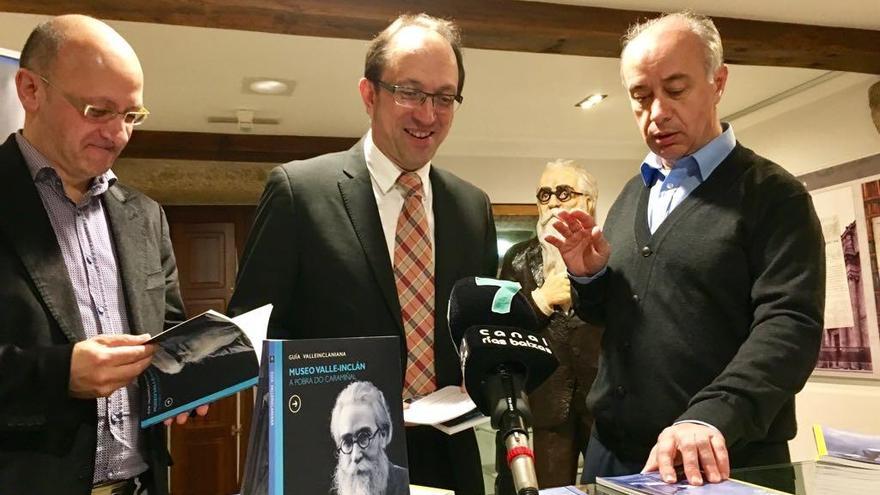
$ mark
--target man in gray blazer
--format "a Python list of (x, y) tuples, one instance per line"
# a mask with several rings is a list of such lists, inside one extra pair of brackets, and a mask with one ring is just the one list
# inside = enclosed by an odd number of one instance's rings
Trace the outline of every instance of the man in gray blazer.
[[(279, 166), (270, 174), (243, 257), (236, 290), (229, 307), (236, 314), (270, 302), (274, 307), (269, 330), (269, 338), (308, 338), (392, 335), (401, 336), (401, 363), (405, 376), (405, 397), (414, 393), (406, 384), (417, 372), (413, 362), (420, 344), (431, 352), (424, 391), (461, 383), (459, 360), (447, 329), (446, 310), (452, 285), (460, 278), (477, 275), (494, 276), (497, 268), (496, 236), (489, 200), (483, 191), (432, 165), (431, 160), (448, 133), (461, 98), (464, 75), (457, 29), (449, 22), (422, 15), (400, 17), (370, 44), (359, 90), (371, 121), (370, 131), (351, 150)], [(412, 483), (449, 488), (463, 495), (484, 493), (477, 447), (472, 429), (450, 437), (430, 427), (411, 427), (406, 430), (410, 476)], [(401, 242), (396, 239), (409, 198), (398, 183), (402, 176), (419, 176), (418, 209), (424, 208), (424, 231), (432, 249), (418, 269), (431, 273), (430, 296), (414, 308), (432, 319), (425, 339), (412, 339), (405, 330), (409, 305), (397, 294), (405, 264), (399, 263)]]
[(184, 318), (167, 224), (160, 206), (142, 194), (118, 183), (110, 168), (126, 144), (133, 130), (149, 113), (142, 106), (143, 74), (135, 53), (123, 38), (103, 22), (84, 16), (60, 16), (37, 26), (25, 45), (16, 79), (17, 92), (25, 112), (24, 129), (10, 136), (0, 148), (0, 181), (6, 192), (0, 198), (0, 489), (4, 493), (53, 494), (88, 494), (97, 488), (108, 494), (132, 494), (139, 486), (153, 495), (167, 493), (168, 455), (161, 426), (141, 432), (138, 419), (139, 403), (135, 379), (150, 363), (155, 346), (143, 344), (153, 334)]

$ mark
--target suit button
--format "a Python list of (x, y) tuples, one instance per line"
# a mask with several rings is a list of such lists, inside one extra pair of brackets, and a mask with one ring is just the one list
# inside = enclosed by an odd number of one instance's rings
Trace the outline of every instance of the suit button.
[(641, 249), (641, 253), (643, 257), (649, 257), (652, 253), (652, 251), (650, 247), (649, 246), (645, 246)]
[(615, 392), (616, 395), (621, 398), (625, 396), (626, 394), (626, 390), (624, 386), (620, 385), (616, 387)]
[(638, 304), (640, 300), (639, 296), (637, 294), (633, 294), (632, 299), (634, 302)]

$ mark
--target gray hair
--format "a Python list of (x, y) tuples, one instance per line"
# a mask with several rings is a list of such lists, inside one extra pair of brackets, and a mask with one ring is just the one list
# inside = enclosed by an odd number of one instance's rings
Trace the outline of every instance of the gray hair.
[(661, 23), (671, 21), (678, 21), (684, 23), (690, 31), (699, 37), (704, 47), (704, 65), (710, 82), (714, 77), (714, 75), (723, 63), (723, 48), (720, 35), (714, 23), (710, 17), (685, 10), (668, 14), (631, 25), (622, 39), (622, 45), (621, 58), (632, 41), (647, 30)]
[(381, 390), (368, 381), (357, 381), (351, 383), (342, 390), (337, 397), (331, 416), (330, 430), (335, 441), (339, 441), (342, 435), (342, 421), (341, 412), (343, 408), (359, 403), (368, 405), (372, 410), (378, 429), (382, 430), (387, 442), (392, 438), (392, 424), (388, 405)]
[(570, 169), (575, 172), (578, 178), (578, 182), (577, 186), (579, 191), (587, 195), (592, 199), (594, 209), (598, 199), (598, 185), (594, 176), (582, 165), (572, 160), (566, 159), (557, 159), (546, 164), (545, 170), (564, 168)]
[(388, 61), (387, 58), (390, 45), (396, 34), (405, 28), (413, 26), (437, 33), (449, 43), (454, 53), (458, 71), (458, 81), (457, 94), (461, 96), (463, 88), (465, 75), (463, 63), (461, 36), (458, 27), (451, 21), (421, 13), (416, 15), (406, 14), (400, 16), (372, 40), (368, 48), (365, 61), (364, 77), (375, 83), (379, 81)]

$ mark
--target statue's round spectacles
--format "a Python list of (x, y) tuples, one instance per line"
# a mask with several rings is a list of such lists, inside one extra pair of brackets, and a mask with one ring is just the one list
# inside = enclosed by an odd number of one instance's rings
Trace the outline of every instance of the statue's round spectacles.
[(550, 201), (551, 197), (555, 195), (560, 202), (565, 202), (575, 196), (581, 196), (586, 194), (584, 193), (576, 191), (570, 186), (566, 185), (559, 185), (554, 190), (548, 187), (539, 188), (537, 192), (536, 197), (541, 204), (546, 204)]

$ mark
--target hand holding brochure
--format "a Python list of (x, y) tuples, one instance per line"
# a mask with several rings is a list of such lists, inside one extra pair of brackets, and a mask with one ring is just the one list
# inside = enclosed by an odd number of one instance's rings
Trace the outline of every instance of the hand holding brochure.
[(199, 406), (233, 394), (256, 384), (259, 370), (257, 359), (251, 340), (237, 323), (241, 320), (256, 336), (265, 331), (272, 305), (267, 305), (233, 319), (210, 310), (152, 337), (147, 343), (157, 346), (151, 365), (138, 379), (141, 391), (141, 427), (145, 428)]
[(409, 424), (417, 424), (430, 425), (450, 435), (482, 423), (489, 422), (489, 418), (481, 414), (466, 392), (462, 392), (461, 388), (457, 386), (446, 386), (409, 404), (408, 408), (404, 409), (404, 421)]

